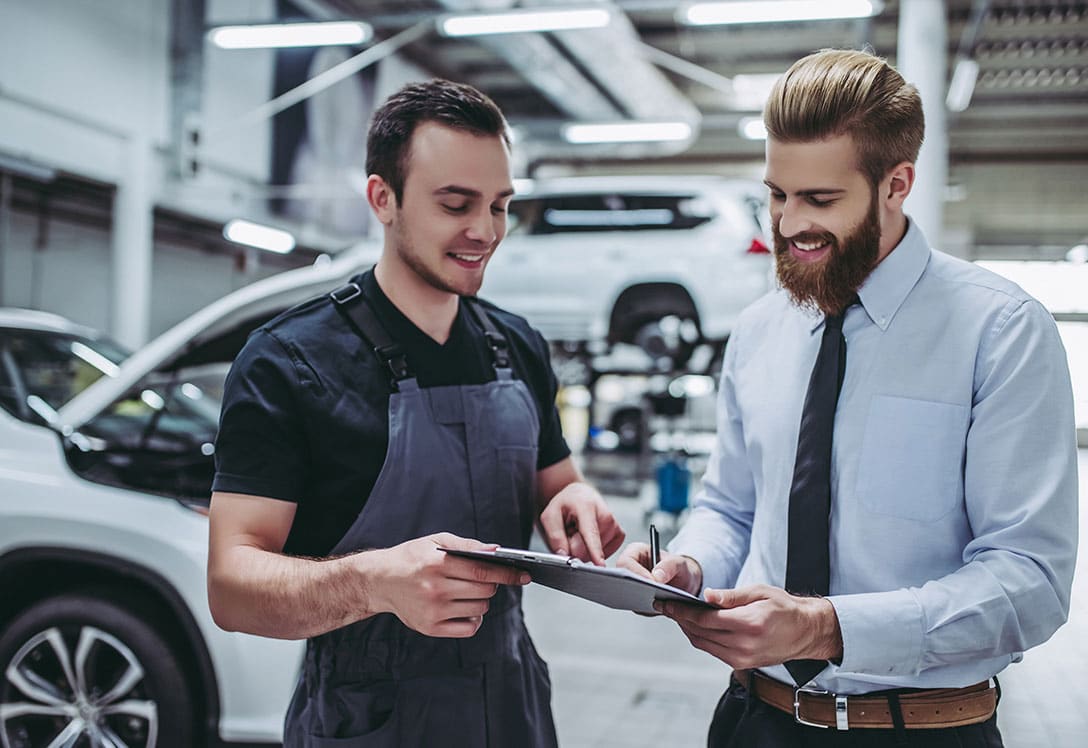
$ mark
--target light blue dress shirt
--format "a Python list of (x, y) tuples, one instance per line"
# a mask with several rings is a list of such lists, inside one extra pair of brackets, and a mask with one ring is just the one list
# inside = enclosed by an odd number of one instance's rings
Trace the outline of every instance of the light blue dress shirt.
[[(931, 249), (912, 221), (902, 241), (874, 270), (846, 315), (847, 364), (833, 435), (830, 597), (844, 638), (842, 664), (830, 664), (812, 684), (837, 693), (853, 694), (894, 687), (958, 687), (985, 680), (1046, 639), (1066, 620), (1077, 545), (1077, 467), (1072, 395), (1066, 357), (1051, 315), (1016, 285), (971, 264)], [(717, 440), (689, 519), (668, 548), (700, 562), (706, 587), (723, 588), (761, 583), (782, 587), (786, 575), (788, 503), (803, 402), (821, 338), (823, 317), (799, 310), (780, 289), (745, 310), (727, 347), (719, 393)], [(782, 682), (793, 683), (784, 666), (764, 669)]]

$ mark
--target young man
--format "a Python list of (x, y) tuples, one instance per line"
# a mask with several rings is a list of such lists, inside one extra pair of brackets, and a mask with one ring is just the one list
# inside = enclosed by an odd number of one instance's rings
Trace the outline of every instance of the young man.
[[(1071, 389), (1064, 351), (1048, 311), (1012, 283), (930, 248), (917, 225), (903, 213), (925, 127), (918, 92), (883, 61), (867, 53), (829, 50), (799, 60), (777, 83), (766, 106), (768, 184), (780, 288), (746, 310), (728, 345), (721, 381), (717, 443), (690, 518), (652, 573), (654, 578), (705, 595), (721, 609), (706, 611), (671, 603), (663, 607), (695, 645), (735, 668), (731, 685), (716, 709), (709, 736), (710, 746), (1000, 745), (991, 678), (1055, 631), (1067, 617), (1077, 541), (1077, 475)], [(646, 575), (651, 564), (645, 545), (632, 544), (620, 564)]]
[(209, 598), (216, 622), (226, 629), (282, 638), (310, 638), (302, 676), (287, 719), (285, 746), (370, 745), (555, 746), (549, 679), (522, 622), (519, 585), (529, 582), (524, 573), (449, 555), (442, 548), (527, 547), (534, 522), (538, 522), (552, 551), (602, 563), (623, 541), (623, 533), (597, 492), (584, 483), (564, 443), (554, 403), (557, 387), (543, 338), (522, 319), (475, 299), (487, 262), (503, 237), (512, 189), (506, 121), (492, 101), (471, 87), (438, 80), (404, 87), (377, 110), (368, 137), (368, 201), (386, 231), (378, 266), (329, 295), (291, 309), (253, 333), (231, 370), (224, 399), (211, 512)]

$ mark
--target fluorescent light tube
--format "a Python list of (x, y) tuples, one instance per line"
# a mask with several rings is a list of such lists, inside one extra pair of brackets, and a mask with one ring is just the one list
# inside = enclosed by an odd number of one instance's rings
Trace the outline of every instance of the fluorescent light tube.
[(223, 236), (230, 241), (252, 247), (281, 254), (289, 253), (296, 245), (293, 235), (286, 231), (240, 219), (234, 219), (226, 223), (223, 230)]
[(946, 107), (952, 112), (962, 112), (968, 107), (975, 87), (979, 71), (979, 64), (974, 59), (960, 58), (956, 64), (946, 97)]
[(883, 8), (883, 3), (878, 0), (838, 0), (831, 2), (824, 0), (742, 0), (734, 2), (707, 2), (690, 4), (678, 13), (680, 22), (691, 25), (745, 24), (820, 20), (869, 17), (878, 14)]
[(630, 121), (628, 122), (596, 123), (582, 123), (565, 125), (562, 130), (563, 137), (568, 143), (584, 144), (582, 143), (656, 142), (685, 140), (691, 136), (692, 128), (687, 122), (652, 122)]
[(212, 29), (208, 33), (209, 40), (219, 48), (230, 49), (328, 46), (333, 45), (358, 45), (369, 41), (374, 34), (371, 25), (361, 22), (316, 22), (312, 23), (271, 24), (240, 26), (225, 26)]
[(438, 30), (447, 37), (457, 37), (509, 33), (542, 32), (605, 27), (612, 21), (608, 9), (594, 8), (576, 10), (518, 11), (490, 14), (463, 14), (442, 16), (438, 18)]
[(768, 135), (765, 125), (761, 117), (744, 117), (739, 120), (738, 125), (738, 131), (741, 136), (747, 139), (756, 140), (766, 140)]

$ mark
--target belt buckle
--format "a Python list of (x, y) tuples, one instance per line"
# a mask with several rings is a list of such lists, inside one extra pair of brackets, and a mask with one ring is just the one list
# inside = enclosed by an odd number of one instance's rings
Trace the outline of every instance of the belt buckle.
[(802, 686), (795, 689), (793, 703), (795, 720), (798, 724), (826, 729), (830, 726), (806, 720), (801, 716), (801, 694), (808, 694), (816, 696), (834, 696), (835, 706), (836, 729), (842, 731), (849, 729), (848, 720), (848, 697), (842, 695), (834, 694), (827, 690), (806, 686)]

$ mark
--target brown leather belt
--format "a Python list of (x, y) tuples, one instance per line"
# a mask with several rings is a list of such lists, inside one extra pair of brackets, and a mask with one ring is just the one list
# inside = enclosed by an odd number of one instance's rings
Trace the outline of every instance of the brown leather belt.
[[(757, 671), (735, 671), (732, 678), (747, 689), (758, 699), (793, 716), (799, 724), (844, 730), (860, 728), (894, 728), (888, 692), (846, 696), (815, 689), (799, 688), (780, 682)], [(997, 702), (997, 691), (988, 680), (968, 687), (897, 692), (905, 729), (935, 729), (955, 727), (984, 722), (994, 714)]]

